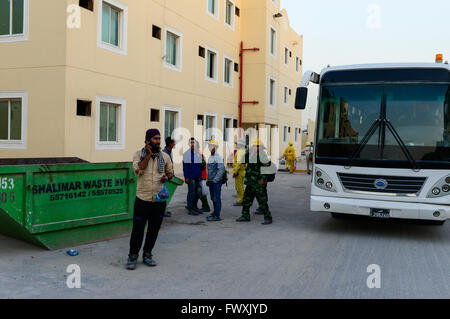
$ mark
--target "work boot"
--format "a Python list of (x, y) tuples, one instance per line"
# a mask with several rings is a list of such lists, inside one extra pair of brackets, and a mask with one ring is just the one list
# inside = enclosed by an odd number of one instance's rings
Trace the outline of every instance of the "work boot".
[(211, 209), (208, 207), (202, 207), (201, 211), (203, 212), (201, 213), (207, 213), (211, 212)]
[(241, 207), (244, 205), (242, 203), (238, 202), (237, 202), (233, 204), (233, 206), (237, 207)]
[(132, 254), (130, 254), (128, 258), (128, 259), (127, 263), (126, 268), (130, 270), (135, 270), (137, 266), (138, 255)]
[(143, 263), (150, 267), (155, 267), (157, 265), (155, 261), (152, 258), (152, 254), (146, 253), (143, 256)]
[(200, 215), (204, 213), (205, 212), (201, 209), (197, 208), (198, 209), (194, 209), (196, 213)]
[(211, 215), (213, 216), (208, 216), (207, 219), (208, 222), (214, 222), (221, 221), (221, 218), (215, 215)]
[(264, 225), (269, 225), (273, 223), (272, 219), (265, 219), (263, 223), (261, 224)]
[(264, 215), (264, 211), (259, 207), (258, 207), (254, 214), (257, 215)]
[(198, 216), (200, 214), (198, 213), (197, 212), (193, 210), (189, 210), (188, 215), (194, 216)]
[(236, 222), (250, 222), (250, 219), (244, 216), (239, 217), (241, 218), (236, 219)]
[(167, 211), (166, 213), (165, 211), (164, 217), (171, 217), (171, 215), (172, 217), (171, 212)]

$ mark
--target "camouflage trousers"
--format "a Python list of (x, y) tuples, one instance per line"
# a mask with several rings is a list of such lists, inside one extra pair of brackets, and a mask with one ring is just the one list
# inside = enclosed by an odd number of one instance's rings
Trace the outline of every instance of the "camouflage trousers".
[(245, 218), (250, 219), (250, 208), (252, 205), (255, 197), (259, 205), (259, 207), (264, 213), (264, 220), (272, 220), (272, 216), (268, 204), (268, 200), (267, 185), (262, 186), (258, 184), (254, 185), (255, 184), (249, 184), (251, 185), (246, 185), (243, 200), (243, 205), (242, 214)]

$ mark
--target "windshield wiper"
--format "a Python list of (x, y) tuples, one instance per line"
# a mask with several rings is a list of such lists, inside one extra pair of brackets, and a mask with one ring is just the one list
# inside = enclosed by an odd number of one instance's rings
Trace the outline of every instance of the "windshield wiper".
[(411, 165), (414, 171), (418, 171), (419, 169), (415, 160), (410, 152), (407, 148), (406, 144), (403, 141), (393, 125), (392, 125), (388, 119), (383, 119), (383, 121), (389, 129), (400, 146), (403, 152), (407, 158)]
[(366, 146), (370, 139), (376, 131), (382, 122), (382, 120), (380, 119), (376, 119), (365, 135), (361, 141), (358, 145), (357, 149), (355, 151), (352, 155), (346, 167), (344, 168), (349, 169), (350, 169), (353, 162), (360, 154), (365, 146)]

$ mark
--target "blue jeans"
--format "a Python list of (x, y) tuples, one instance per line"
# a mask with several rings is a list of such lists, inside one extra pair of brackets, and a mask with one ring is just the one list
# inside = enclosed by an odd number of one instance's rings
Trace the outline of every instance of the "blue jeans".
[(197, 209), (197, 203), (199, 199), (198, 192), (199, 187), (201, 187), (200, 183), (200, 179), (196, 179), (190, 179), (188, 186), (187, 203), (188, 209), (194, 210)]
[(214, 210), (214, 214), (218, 217), (220, 217), (221, 209), (222, 205), (221, 200), (221, 192), (222, 184), (221, 182), (217, 183), (209, 182), (210, 195), (211, 199), (213, 202)]

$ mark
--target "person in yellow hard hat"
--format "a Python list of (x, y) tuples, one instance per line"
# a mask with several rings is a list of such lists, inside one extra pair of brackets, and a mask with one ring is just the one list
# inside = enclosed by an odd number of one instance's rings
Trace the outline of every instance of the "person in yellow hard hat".
[(233, 177), (235, 180), (235, 187), (238, 198), (238, 202), (235, 203), (234, 206), (243, 206), (244, 188), (245, 166), (245, 154), (246, 150), (245, 146), (245, 142), (240, 139), (237, 143), (237, 151), (234, 157), (233, 166)]
[(295, 149), (293, 146), (294, 145), (293, 142), (289, 142), (289, 145), (284, 152), (282, 156), (282, 158), (285, 158), (286, 160), (286, 166), (289, 170), (291, 175), (294, 171), (294, 163), (296, 158)]

